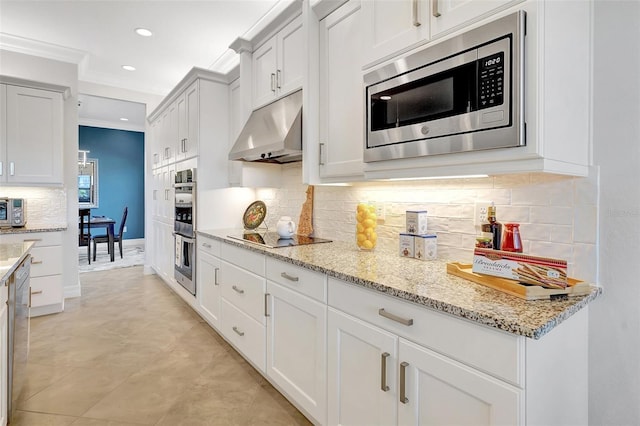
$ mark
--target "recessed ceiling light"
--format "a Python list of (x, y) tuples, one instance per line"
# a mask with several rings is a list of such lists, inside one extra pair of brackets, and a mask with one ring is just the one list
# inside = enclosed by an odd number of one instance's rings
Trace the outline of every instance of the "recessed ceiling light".
[(123, 121), (129, 121), (129, 119), (124, 117), (121, 117), (120, 120)]
[(133, 66), (129, 65), (124, 65), (121, 67), (125, 70), (130, 71), (134, 71), (137, 69)]
[(149, 37), (152, 36), (153, 33), (149, 30), (145, 28), (136, 28), (135, 31), (138, 35), (145, 37)]

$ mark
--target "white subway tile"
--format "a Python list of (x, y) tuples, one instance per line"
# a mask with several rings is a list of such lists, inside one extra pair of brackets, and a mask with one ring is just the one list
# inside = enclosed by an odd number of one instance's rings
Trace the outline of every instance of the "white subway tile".
[(530, 222), (530, 208), (526, 206), (501, 206), (496, 210), (497, 220), (500, 222), (505, 223), (509, 222), (522, 223)]
[(450, 218), (449, 221), (448, 231), (452, 233), (468, 234), (472, 235), (476, 235), (476, 229), (472, 219), (466, 219)]
[(565, 225), (551, 225), (551, 229), (550, 242), (556, 242), (568, 244), (572, 244), (574, 241), (573, 231), (573, 227)]
[(591, 206), (584, 206), (576, 208), (574, 212), (574, 240), (578, 243), (595, 243), (597, 235), (597, 206), (593, 205)]
[(530, 241), (530, 248), (528, 253), (537, 256), (556, 258), (570, 261), (573, 257), (573, 245), (538, 241)]
[(545, 207), (533, 206), (531, 209), (531, 214), (530, 219), (532, 223), (565, 225), (572, 225), (573, 221), (573, 209), (569, 207), (555, 207), (551, 206)]
[(547, 242), (551, 240), (551, 232), (553, 225), (549, 225), (536, 223), (524, 223), (520, 225), (521, 240), (526, 241), (526, 240), (533, 241), (547, 241)]

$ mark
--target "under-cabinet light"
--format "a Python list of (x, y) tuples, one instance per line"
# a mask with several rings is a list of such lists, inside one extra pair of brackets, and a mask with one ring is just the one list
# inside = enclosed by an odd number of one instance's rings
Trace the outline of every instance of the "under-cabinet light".
[(145, 28), (136, 28), (135, 31), (138, 35), (145, 37), (149, 37), (153, 35), (153, 33), (149, 30)]

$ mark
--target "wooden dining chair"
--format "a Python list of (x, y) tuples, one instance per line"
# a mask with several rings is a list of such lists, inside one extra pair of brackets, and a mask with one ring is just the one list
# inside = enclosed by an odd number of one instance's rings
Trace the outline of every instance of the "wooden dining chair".
[[(87, 246), (87, 253), (88, 263), (91, 264), (91, 230), (90, 226), (91, 214), (91, 209), (79, 209), (79, 241), (78, 243), (80, 247)], [(94, 254), (94, 261), (95, 259), (95, 252)]]
[[(128, 213), (128, 207), (125, 206), (122, 217), (118, 233), (114, 235), (114, 243), (118, 241), (120, 255), (123, 259), (123, 249), (122, 245), (123, 237), (123, 233)], [(108, 243), (108, 235), (97, 235), (92, 238), (93, 244), (93, 260), (95, 261), (96, 259), (97, 243)]]

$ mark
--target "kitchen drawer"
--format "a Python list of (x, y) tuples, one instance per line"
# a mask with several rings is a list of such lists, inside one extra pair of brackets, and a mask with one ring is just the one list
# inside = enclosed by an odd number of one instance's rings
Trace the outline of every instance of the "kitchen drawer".
[(220, 250), (221, 242), (217, 240), (205, 237), (199, 234), (197, 237), (197, 246), (198, 250), (212, 255), (220, 258)]
[(50, 246), (58, 246), (62, 245), (62, 232), (40, 232), (38, 233), (26, 233), (6, 234), (2, 234), (2, 241), (6, 243), (12, 243), (28, 241), (34, 241), (37, 247)]
[(30, 306), (34, 308), (42, 306), (57, 304), (61, 303), (63, 299), (62, 290), (62, 279), (61, 275), (53, 275), (49, 276), (30, 278), (31, 298), (31, 302)]
[(256, 275), (250, 272), (224, 261), (221, 261), (218, 279), (221, 287), (221, 295), (228, 301), (244, 312), (249, 315), (262, 324), (265, 324), (265, 293), (266, 281), (264, 277)]
[(225, 260), (240, 267), (259, 275), (264, 276), (265, 274), (265, 256), (261, 254), (251, 251), (251, 250), (238, 247), (228, 244), (221, 244), (221, 250), (220, 257)]
[[(524, 386), (524, 379), (518, 373), (524, 360), (524, 338), (514, 336), (444, 314), (410, 302), (406, 302), (368, 289), (333, 278), (328, 279), (328, 295), (329, 305), (396, 334), (409, 340), (424, 346), (519, 386)], [(380, 315), (379, 309), (384, 309), (385, 313), (394, 315), (403, 319), (413, 319), (413, 325), (406, 325)]]
[(266, 275), (267, 279), (299, 292), (321, 302), (326, 303), (326, 275), (321, 273), (317, 272), (269, 257), (266, 258)]
[(41, 247), (36, 245), (31, 252), (32, 257), (31, 262), (31, 277), (38, 277), (58, 274), (62, 274), (62, 260), (63, 256), (62, 247), (58, 246), (49, 246)]
[(259, 323), (229, 303), (225, 299), (221, 299), (221, 331), (225, 338), (235, 346), (243, 356), (253, 363), (261, 372), (265, 373), (266, 339), (266, 330), (264, 325)]

